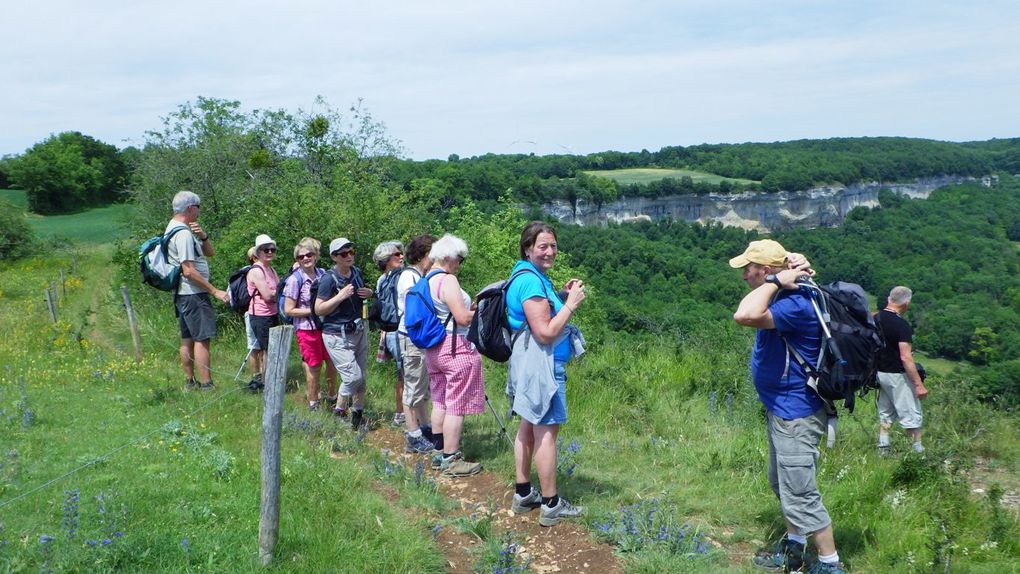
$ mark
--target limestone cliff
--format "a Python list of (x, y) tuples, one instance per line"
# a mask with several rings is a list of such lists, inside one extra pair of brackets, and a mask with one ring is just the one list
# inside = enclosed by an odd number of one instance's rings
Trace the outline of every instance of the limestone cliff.
[(970, 177), (941, 176), (929, 178), (921, 178), (911, 183), (893, 183), (865, 182), (844, 186), (826, 186), (798, 192), (779, 192), (775, 193), (753, 192), (738, 194), (681, 195), (656, 198), (624, 198), (598, 208), (590, 202), (579, 200), (575, 211), (567, 201), (558, 200), (543, 206), (544, 211), (561, 221), (583, 225), (600, 225), (609, 222), (621, 222), (669, 218), (704, 223), (714, 221), (728, 225), (768, 232), (800, 227), (806, 228), (839, 226), (850, 210), (859, 206), (873, 207), (878, 205), (878, 191), (885, 188), (912, 198), (927, 198), (934, 189), (976, 180)]

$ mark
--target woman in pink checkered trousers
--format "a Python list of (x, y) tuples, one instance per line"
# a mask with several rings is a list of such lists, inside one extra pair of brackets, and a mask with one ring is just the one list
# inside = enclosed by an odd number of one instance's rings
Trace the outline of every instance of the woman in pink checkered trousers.
[(482, 469), (481, 464), (463, 461), (460, 442), (465, 415), (482, 413), (484, 409), (484, 388), (481, 355), (465, 337), (474, 314), (470, 295), (462, 289), (456, 276), (469, 252), (463, 239), (447, 234), (432, 244), (429, 256), (433, 263), (431, 271), (443, 271), (429, 278), (429, 287), (439, 320), (446, 326), (447, 335), (441, 344), (426, 350), (425, 361), (430, 380), (430, 389), (433, 406), (431, 418), (434, 441), (439, 452), (432, 459), (432, 468), (441, 469), (444, 475), (455, 477), (474, 475)]

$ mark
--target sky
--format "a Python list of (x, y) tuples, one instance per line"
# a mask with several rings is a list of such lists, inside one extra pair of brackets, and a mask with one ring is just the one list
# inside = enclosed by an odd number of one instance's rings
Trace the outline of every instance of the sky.
[(160, 128), (161, 118), (200, 96), (240, 101), (245, 109), (314, 109), (317, 95), (342, 110), (358, 100), (414, 160), (489, 153), (580, 153), (657, 150), (663, 146), (857, 136), (905, 136), (957, 141), (1020, 137), (1020, 2), (1006, 1), (701, 1), (405, 1), (390, 2), (218, 0), (49, 1), (5, 2), (3, 52), (0, 63), (0, 155), (20, 153), (51, 134), (76, 130), (119, 147), (144, 145), (146, 131)]

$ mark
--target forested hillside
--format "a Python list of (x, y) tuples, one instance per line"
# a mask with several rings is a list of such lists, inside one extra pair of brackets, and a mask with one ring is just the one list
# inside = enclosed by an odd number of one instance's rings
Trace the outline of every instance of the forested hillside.
[[(849, 184), (862, 181), (894, 182), (941, 175), (981, 176), (998, 171), (1013, 173), (1020, 171), (1020, 139), (967, 143), (958, 143), (906, 138), (881, 137), (877, 138), (838, 138), (769, 143), (721, 144), (665, 147), (658, 151), (623, 152), (608, 151), (585, 155), (487, 155), (465, 159), (453, 155), (446, 161), (397, 161), (390, 171), (393, 178), (405, 186), (422, 179), (435, 180), (446, 198), (470, 197), (476, 200), (493, 200), (509, 191), (518, 200), (538, 204), (553, 199), (575, 200), (581, 197), (600, 204), (620, 196), (658, 196), (682, 193), (732, 192), (750, 189), (768, 191), (795, 191), (826, 184)], [(663, 168), (688, 169), (758, 182), (745, 184), (723, 181), (717, 184), (694, 181), (690, 178), (667, 179), (652, 183), (623, 185), (582, 174), (587, 170), (611, 170), (626, 168)]]

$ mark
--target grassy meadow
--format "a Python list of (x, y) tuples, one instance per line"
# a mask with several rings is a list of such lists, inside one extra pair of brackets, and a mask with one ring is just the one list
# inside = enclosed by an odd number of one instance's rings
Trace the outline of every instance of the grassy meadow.
[[(27, 213), (27, 221), (39, 238), (63, 242), (79, 243), (85, 245), (95, 245), (109, 243), (125, 235), (127, 221), (132, 212), (132, 207), (125, 203), (96, 208), (73, 214), (44, 216), (32, 213)], [(0, 198), (7, 199), (15, 206), (27, 211), (28, 205), (25, 192), (21, 190), (6, 189), (0, 191)]]
[[(177, 358), (177, 333), (169, 297), (127, 281), (142, 331), (144, 361), (135, 364), (113, 258), (117, 248), (83, 239), (74, 252), (78, 274), (68, 279), (57, 323), (51, 323), (39, 293), (61, 269), (70, 269), (70, 253), (25, 259), (0, 266), (0, 423), (0, 572), (263, 572), (257, 562), (261, 397), (240, 392), (231, 380), (245, 354), (241, 323), (222, 309), (221, 333), (213, 345), (214, 393), (184, 393)], [(595, 337), (587, 354), (568, 366), (570, 422), (562, 429), (560, 493), (589, 509), (583, 522), (593, 538), (615, 546), (628, 573), (753, 572), (749, 560), (756, 548), (781, 535), (782, 517), (765, 479), (764, 418), (746, 373), (752, 331), (730, 327), (666, 339)], [(893, 434), (893, 456), (877, 456), (874, 394), (859, 402), (854, 415), (841, 415), (837, 447), (822, 450), (818, 482), (834, 522), (839, 553), (852, 572), (927, 572), (994, 573), (1020, 571), (1020, 530), (1015, 507), (1003, 506), (1001, 491), (1016, 488), (1020, 469), (1020, 440), (1015, 415), (995, 411), (973, 400), (963, 382), (940, 364), (929, 380), (930, 397), (925, 403), (927, 453), (913, 454), (903, 433)], [(450, 501), (426, 489), (388, 489), (379, 454), (326, 414), (308, 414), (296, 384), (287, 397), (282, 450), (281, 536), (272, 570), (282, 572), (443, 572), (448, 568), (432, 529), (452, 525), (444, 515)], [(490, 413), (466, 420), (465, 453), (513, 487), (513, 458)], [(369, 378), (369, 415), (387, 417), (392, 399), (392, 366), (371, 364)], [(486, 388), (498, 411), (505, 412), (505, 366), (486, 362)], [(86, 227), (95, 215), (88, 211), (63, 221), (69, 227)], [(288, 377), (292, 383), (302, 379), (295, 346)], [(487, 563), (475, 571), (496, 572)]]
[(751, 180), (735, 178), (729, 178), (706, 172), (680, 169), (644, 168), (626, 168), (611, 170), (590, 170), (583, 172), (589, 175), (606, 178), (614, 181), (621, 185), (638, 184), (647, 184), (651, 182), (669, 178), (679, 179), (683, 177), (690, 177), (694, 183), (704, 182), (716, 185), (723, 181), (734, 183), (749, 184), (758, 182)]

